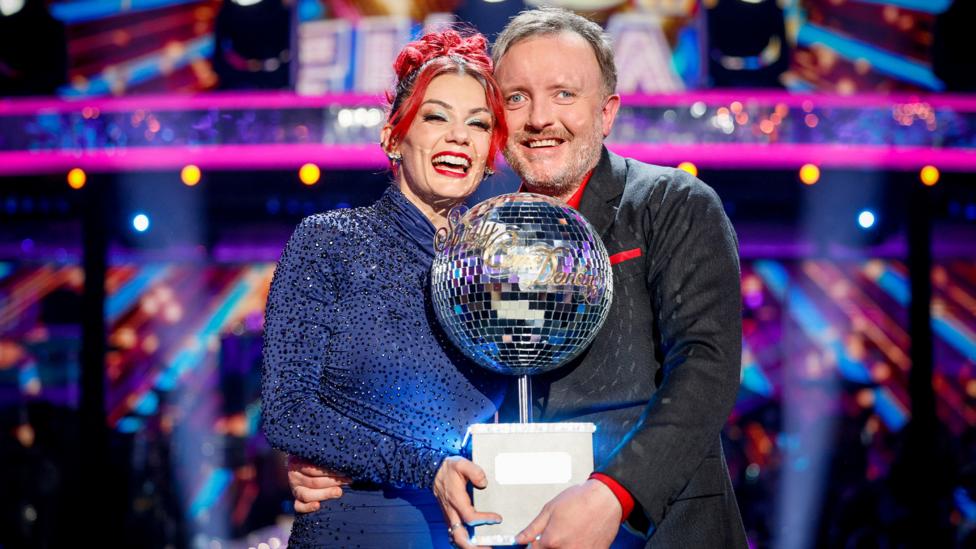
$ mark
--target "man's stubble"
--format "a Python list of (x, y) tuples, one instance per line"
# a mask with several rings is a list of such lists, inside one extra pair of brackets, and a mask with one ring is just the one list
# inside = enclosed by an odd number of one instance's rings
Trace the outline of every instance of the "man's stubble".
[(538, 138), (550, 132), (535, 133), (522, 131), (513, 133), (509, 140), (509, 146), (503, 152), (505, 159), (529, 190), (551, 196), (568, 198), (578, 187), (586, 174), (592, 170), (599, 161), (603, 143), (602, 121), (600, 116), (596, 116), (592, 128), (584, 134), (575, 136), (575, 138), (568, 142), (573, 149), (568, 156), (568, 163), (560, 169), (553, 170), (554, 173), (538, 173), (543, 170), (533, 168), (530, 161), (518, 154), (510, 152), (509, 147), (516, 147), (526, 137)]

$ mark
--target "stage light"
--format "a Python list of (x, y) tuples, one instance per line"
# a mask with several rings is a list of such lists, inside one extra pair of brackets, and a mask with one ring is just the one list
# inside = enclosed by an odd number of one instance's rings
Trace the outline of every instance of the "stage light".
[(25, 4), (25, 0), (0, 0), (0, 15), (5, 16), (12, 16), (20, 12), (23, 8)]
[(876, 221), (876, 215), (870, 210), (866, 209), (859, 212), (858, 215), (857, 220), (860, 227), (865, 230), (870, 229), (875, 225)]
[(933, 186), (938, 183), (940, 176), (939, 170), (935, 166), (927, 165), (920, 170), (920, 179), (923, 184), (927, 186)]
[(149, 217), (145, 214), (139, 213), (132, 218), (132, 224), (134, 229), (139, 232), (144, 232), (148, 229), (150, 225), (150, 221)]
[(263, 0), (231, 0), (233, 3), (243, 7), (247, 7), (259, 4)]
[(760, 466), (756, 463), (751, 463), (746, 469), (746, 477), (751, 481), (755, 481), (758, 477), (761, 471)]
[(320, 180), (321, 172), (319, 167), (312, 163), (306, 163), (299, 169), (299, 177), (302, 183), (309, 186), (316, 184)]
[(691, 162), (686, 161), (681, 163), (677, 166), (679, 169), (687, 172), (693, 176), (697, 177), (698, 173), (698, 170), (695, 164)]
[(202, 173), (199, 167), (195, 165), (186, 165), (181, 171), (180, 177), (183, 183), (188, 186), (194, 186), (200, 182), (202, 175)]
[(25, 423), (18, 426), (15, 430), (15, 436), (22, 446), (26, 448), (29, 448), (33, 446), (36, 436), (34, 428), (29, 423)]
[(807, 185), (814, 185), (820, 180), (820, 170), (815, 164), (805, 164), (800, 168), (799, 175), (801, 181)]
[(79, 168), (74, 168), (69, 171), (67, 175), (67, 184), (73, 189), (77, 190), (82, 188), (86, 183), (87, 177), (85, 172)]

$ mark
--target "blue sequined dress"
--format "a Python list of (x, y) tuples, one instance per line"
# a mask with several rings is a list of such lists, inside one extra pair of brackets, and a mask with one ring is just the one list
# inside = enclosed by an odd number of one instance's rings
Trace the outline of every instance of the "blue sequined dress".
[(443, 458), (460, 453), (463, 436), (469, 424), (486, 421), (497, 410), (505, 382), (463, 358), (442, 332), (431, 307), (428, 276), (433, 257), (434, 225), (395, 188), (391, 186), (375, 204), (362, 208), (332, 211), (304, 218), (287, 243), (274, 276), (266, 310), (263, 385), (263, 431), (274, 447), (350, 476), (356, 481), (339, 500), (324, 502), (319, 512), (297, 515), (289, 543), (294, 547), (448, 547), (447, 528), (429, 487)]

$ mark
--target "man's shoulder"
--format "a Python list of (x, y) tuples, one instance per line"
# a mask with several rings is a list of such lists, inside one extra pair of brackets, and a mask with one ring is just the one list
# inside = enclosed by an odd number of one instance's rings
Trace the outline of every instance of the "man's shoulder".
[(714, 190), (700, 179), (684, 170), (672, 167), (652, 164), (626, 157), (611, 155), (612, 161), (623, 169), (616, 172), (623, 172), (624, 182), (624, 199), (642, 202), (652, 201), (662, 203), (678, 198), (695, 201), (712, 202), (720, 201)]

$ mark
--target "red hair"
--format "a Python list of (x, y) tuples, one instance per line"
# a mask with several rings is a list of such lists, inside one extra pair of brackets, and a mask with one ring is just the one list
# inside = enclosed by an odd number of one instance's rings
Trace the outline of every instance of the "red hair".
[(478, 32), (464, 36), (454, 30), (427, 33), (417, 40), (409, 43), (401, 50), (393, 66), (397, 79), (395, 91), (388, 91), (386, 95), (389, 104), (390, 144), (399, 143), (408, 131), (418, 111), (427, 88), (433, 79), (444, 74), (455, 74), (472, 76), (481, 83), (485, 90), (486, 101), (494, 119), (486, 166), (493, 168), (497, 153), (504, 147), (508, 133), (504, 115), (502, 94), (492, 74), (492, 62), (487, 52), (487, 39)]

